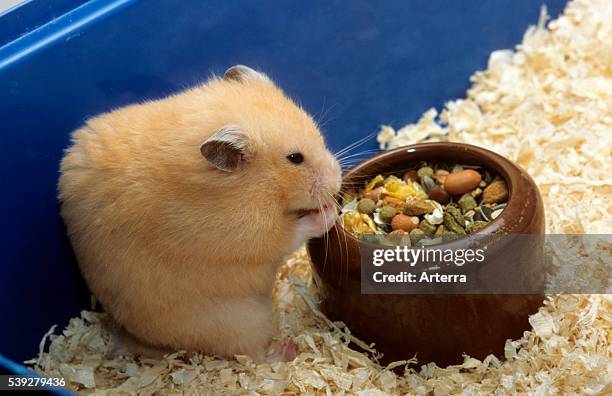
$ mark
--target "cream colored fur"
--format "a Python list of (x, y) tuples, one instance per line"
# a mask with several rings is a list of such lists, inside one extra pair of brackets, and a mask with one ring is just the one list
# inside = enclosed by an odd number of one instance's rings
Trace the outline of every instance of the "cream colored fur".
[[(72, 135), (73, 141), (62, 162), (59, 186), (62, 213), (81, 269), (92, 292), (119, 324), (145, 343), (159, 347), (200, 351), (231, 357), (235, 354), (248, 354), (259, 360), (274, 331), (271, 292), (277, 268), (295, 246), (329, 228), (330, 222), (321, 215), (298, 219), (291, 210), (316, 207), (339, 190), (340, 174), (338, 165), (326, 148), (315, 122), (266, 78), (247, 78), (240, 82), (214, 78), (201, 86), (164, 99), (126, 107), (91, 119)], [(249, 143), (245, 168), (235, 172), (220, 171), (207, 162), (199, 152), (200, 144), (218, 130), (227, 124), (238, 125), (248, 137)], [(285, 157), (292, 152), (302, 152), (306, 161), (300, 165), (291, 164)], [(326, 215), (333, 218), (335, 212), (327, 210)]]

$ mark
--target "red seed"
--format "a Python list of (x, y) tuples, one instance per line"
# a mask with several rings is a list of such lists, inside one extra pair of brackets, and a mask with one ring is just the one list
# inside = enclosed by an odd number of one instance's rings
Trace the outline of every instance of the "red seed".
[(436, 187), (431, 190), (429, 194), (429, 198), (440, 203), (441, 204), (445, 204), (449, 202), (450, 202), (450, 196), (444, 189), (437, 187)]
[(403, 176), (403, 180), (407, 182), (410, 181), (418, 182), (418, 178), (417, 171), (415, 170), (410, 170), (406, 172), (405, 172)]

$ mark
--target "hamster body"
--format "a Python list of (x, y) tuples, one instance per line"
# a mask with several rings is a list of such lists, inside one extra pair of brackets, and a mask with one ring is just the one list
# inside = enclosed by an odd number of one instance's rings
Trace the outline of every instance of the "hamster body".
[(332, 197), (339, 191), (341, 179), (340, 166), (326, 147), (315, 122), (279, 90), (267, 76), (244, 66), (235, 66), (227, 71), (223, 79), (213, 78), (203, 85), (164, 99), (126, 107), (91, 119), (72, 135), (72, 143), (62, 160), (59, 193), (63, 217), (80, 267), (91, 291), (118, 323), (130, 334), (150, 346), (204, 352), (227, 357), (245, 353), (260, 360), (274, 332), (272, 290), (276, 272), (284, 258), (308, 239), (326, 233), (338, 216)]

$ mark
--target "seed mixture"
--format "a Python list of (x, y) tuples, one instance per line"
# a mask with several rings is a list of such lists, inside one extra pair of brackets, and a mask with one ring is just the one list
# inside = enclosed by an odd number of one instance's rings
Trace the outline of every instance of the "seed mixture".
[(498, 217), (506, 206), (509, 192), (506, 182), (500, 177), (479, 166), (456, 164), (451, 165), (422, 162), (417, 167), (408, 170), (401, 175), (377, 176), (366, 183), (364, 188), (357, 192), (348, 192), (343, 195), (343, 205), (340, 217), (340, 223), (353, 234), (367, 240), (372, 234), (393, 236), (389, 242), (416, 245), (434, 245), (476, 232)]
[[(390, 395), (552, 395), (561, 394), (606, 395), (612, 393), (611, 375), (612, 359), (612, 294), (550, 296), (540, 310), (528, 319), (532, 328), (519, 339), (506, 341), (504, 360), (491, 356), (479, 361), (466, 355), (461, 365), (442, 367), (413, 358), (383, 366), (376, 363), (375, 345), (356, 339), (342, 323), (329, 321), (317, 308), (318, 297), (312, 284), (310, 263), (303, 249), (293, 255), (281, 269), (275, 287), (275, 304), (281, 339), (294, 339), (300, 353), (292, 363), (256, 365), (243, 355), (230, 360), (200, 355), (188, 358), (179, 352), (158, 360), (106, 356), (110, 345), (110, 328), (106, 314), (85, 310), (58, 334), (53, 334), (54, 327), (42, 340), (39, 356), (29, 362), (42, 374), (66, 377), (70, 387), (83, 394), (108, 395), (156, 394), (161, 395), (223, 394), (238, 395), (274, 394), (351, 395), (367, 396)], [(534, 178), (544, 198), (548, 233), (612, 234), (612, 175), (609, 170), (612, 142), (612, 8), (608, 0), (575, 0), (568, 3), (563, 15), (546, 26), (545, 13), (538, 25), (528, 29), (516, 51), (506, 50), (492, 52), (487, 70), (475, 74), (466, 98), (449, 102), (438, 119), (436, 110), (427, 111), (419, 121), (397, 130), (384, 126), (378, 137), (383, 147), (388, 148), (424, 141), (451, 140), (484, 146), (518, 162)], [(570, 271), (583, 269), (581, 260), (565, 260), (559, 264)], [(592, 253), (603, 259), (610, 256), (611, 247), (600, 246)], [(588, 274), (592, 282), (602, 282), (601, 271), (596, 269)], [(402, 376), (391, 370), (396, 367), (407, 367)], [(366, 352), (357, 351), (349, 345), (351, 340)]]

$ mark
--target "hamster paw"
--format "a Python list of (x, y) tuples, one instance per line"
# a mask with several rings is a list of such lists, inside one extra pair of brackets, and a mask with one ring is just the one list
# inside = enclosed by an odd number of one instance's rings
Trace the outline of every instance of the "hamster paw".
[(267, 363), (286, 362), (292, 362), (299, 353), (299, 349), (297, 344), (291, 340), (288, 340), (278, 346), (274, 352), (266, 358)]

